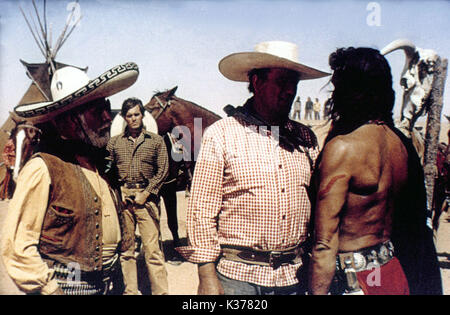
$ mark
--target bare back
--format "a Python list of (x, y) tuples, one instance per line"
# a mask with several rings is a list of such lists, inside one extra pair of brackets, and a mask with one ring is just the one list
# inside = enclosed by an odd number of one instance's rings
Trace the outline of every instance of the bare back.
[(405, 148), (398, 137), (387, 126), (379, 125), (364, 125), (349, 135), (344, 136), (342, 140), (350, 142), (349, 158), (352, 162), (352, 166), (349, 170), (351, 174), (347, 195), (347, 199), (342, 211), (339, 233), (339, 251), (349, 251), (373, 245), (390, 238), (392, 223), (392, 213), (402, 194), (407, 181), (407, 162), (408, 156)]
[(388, 126), (371, 124), (362, 126), (349, 134), (336, 137), (325, 146), (322, 159), (319, 166), (320, 182), (317, 209), (317, 219), (321, 227), (317, 233), (326, 243), (336, 236), (337, 250), (341, 252), (353, 251), (376, 244), (389, 239), (392, 227), (392, 213), (404, 192), (408, 178), (407, 167), (408, 154), (401, 141)]

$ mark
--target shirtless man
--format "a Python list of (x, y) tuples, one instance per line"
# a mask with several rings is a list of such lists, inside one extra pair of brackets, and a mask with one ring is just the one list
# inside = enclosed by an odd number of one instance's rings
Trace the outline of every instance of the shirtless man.
[[(415, 263), (417, 268), (425, 260), (431, 262), (430, 266), (435, 272), (437, 267), (434, 247), (428, 244), (428, 251), (419, 250), (426, 247), (423, 242), (428, 236), (426, 224), (423, 181), (418, 180), (424, 175), (413, 171), (419, 171), (420, 167), (413, 168), (411, 160), (417, 160), (415, 153), (393, 126), (392, 111), (394, 99), (390, 69), (386, 60), (377, 50), (366, 48), (337, 49), (330, 57), (330, 65), (334, 72), (331, 81), (335, 88), (331, 99), (333, 124), (320, 157), (317, 171), (318, 189), (315, 211), (315, 226), (310, 278), (310, 294), (338, 293), (384, 294), (439, 293), (440, 275), (429, 273), (430, 281), (435, 284), (434, 289), (417, 289), (417, 282), (421, 282), (407, 264), (401, 261), (397, 251), (407, 251), (401, 242), (395, 243), (400, 232), (404, 238), (411, 238), (411, 249), (417, 251), (401, 257), (422, 259)], [(401, 216), (401, 208), (408, 212), (409, 218), (401, 217), (402, 225), (397, 225), (396, 218)], [(414, 287), (410, 288), (404, 267), (412, 275), (416, 282), (410, 281)], [(416, 220), (409, 225), (416, 235), (403, 235), (408, 233), (407, 227), (410, 219)], [(410, 199), (421, 198), (419, 203), (412, 207)]]

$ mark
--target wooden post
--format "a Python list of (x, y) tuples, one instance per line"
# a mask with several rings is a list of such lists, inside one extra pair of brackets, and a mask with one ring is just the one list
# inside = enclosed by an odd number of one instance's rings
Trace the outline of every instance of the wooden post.
[(443, 104), (443, 96), (447, 74), (448, 59), (437, 58), (436, 67), (429, 102), (430, 105), (428, 113), (425, 140), (424, 165), (424, 171), (427, 199), (428, 218), (427, 223), (431, 229), (432, 225), (431, 221), (434, 209), (433, 208), (433, 201), (435, 181), (437, 174), (436, 161), (439, 142), (440, 126), (441, 115)]

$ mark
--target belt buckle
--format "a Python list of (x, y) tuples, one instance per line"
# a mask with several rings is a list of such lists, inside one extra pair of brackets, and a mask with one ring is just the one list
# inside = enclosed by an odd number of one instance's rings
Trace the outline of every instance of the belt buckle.
[(279, 260), (282, 256), (282, 252), (276, 251), (271, 251), (269, 255), (269, 264), (273, 269), (277, 269), (278, 268), (282, 265), (279, 261)]
[(355, 269), (357, 272), (362, 270), (367, 267), (367, 262), (365, 256), (357, 252), (355, 252), (354, 254), (353, 252), (353, 257)]

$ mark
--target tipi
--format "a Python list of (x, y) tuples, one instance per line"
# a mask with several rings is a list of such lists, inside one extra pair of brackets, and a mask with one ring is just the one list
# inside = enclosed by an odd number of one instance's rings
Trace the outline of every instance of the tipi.
[[(76, 21), (71, 25), (75, 10), (75, 5), (73, 8), (60, 35), (57, 39), (54, 46), (52, 46), (51, 29), (47, 22), (47, 1), (43, 0), (43, 9), (41, 15), (34, 0), (32, 0), (32, 5), (34, 9), (34, 16), (30, 13), (28, 18), (23, 9), (19, 6), (22, 14), (34, 40), (44, 57), (45, 61), (41, 63), (29, 63), (20, 59), (20, 61), (25, 68), (27, 76), (31, 80), (31, 84), (17, 105), (28, 104), (48, 101), (52, 101), (51, 97), (50, 86), (53, 74), (56, 70), (69, 65), (55, 61), (56, 55), (81, 20), (81, 14)], [(7, 161), (4, 150), (8, 141), (15, 144), (15, 140), (11, 136), (19, 125), (26, 123), (24, 119), (19, 117), (10, 111), (10, 115), (0, 129), (0, 149), (3, 154), (0, 164), (0, 199), (6, 199), (11, 193), (11, 173), (13, 167), (9, 161)], [(77, 68), (86, 72), (88, 68)]]

